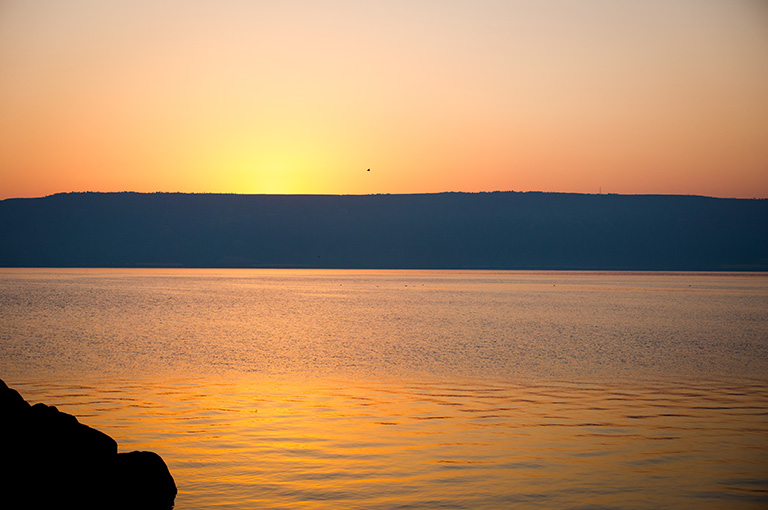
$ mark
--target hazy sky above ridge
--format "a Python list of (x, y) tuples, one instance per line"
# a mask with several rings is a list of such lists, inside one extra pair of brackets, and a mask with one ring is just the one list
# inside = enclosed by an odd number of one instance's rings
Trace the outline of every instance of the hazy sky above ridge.
[(466, 0), (310, 1), (182, 0), (3, 0), (0, 4), (0, 198), (44, 195), (64, 191), (147, 191), (356, 194), (494, 190), (695, 194), (730, 197), (768, 197), (768, 3), (761, 0)]

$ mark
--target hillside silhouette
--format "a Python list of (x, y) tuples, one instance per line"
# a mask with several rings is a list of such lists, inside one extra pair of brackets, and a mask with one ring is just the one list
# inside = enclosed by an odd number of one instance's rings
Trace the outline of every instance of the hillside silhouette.
[(198, 267), (492, 269), (685, 270), (768, 270), (768, 200), (730, 199), (669, 195), (601, 195), (525, 192), (457, 193), (390, 195), (244, 195), (121, 192), (117, 193), (69, 193), (31, 199), (0, 200), (0, 267)]

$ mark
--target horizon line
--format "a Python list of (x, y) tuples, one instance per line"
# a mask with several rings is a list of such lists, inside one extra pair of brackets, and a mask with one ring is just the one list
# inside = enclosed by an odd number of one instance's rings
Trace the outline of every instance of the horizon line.
[(691, 194), (667, 193), (621, 193), (600, 191), (591, 193), (585, 192), (531, 190), (523, 191), (517, 190), (461, 191), (418, 192), (404, 193), (248, 193), (226, 192), (195, 192), (173, 191), (134, 191), (130, 190), (112, 191), (88, 191), (64, 191), (38, 196), (21, 196), (0, 198), (0, 201), (11, 200), (42, 199), (61, 195), (96, 194), (106, 195), (127, 194), (154, 195), (224, 195), (228, 196), (311, 197), (355, 197), (378, 196), (405, 196), (428, 195), (460, 194), (475, 195), (509, 193), (526, 194), (575, 195), (592, 196), (644, 196), (693, 197), (732, 200), (766, 200), (768, 197), (737, 197)]

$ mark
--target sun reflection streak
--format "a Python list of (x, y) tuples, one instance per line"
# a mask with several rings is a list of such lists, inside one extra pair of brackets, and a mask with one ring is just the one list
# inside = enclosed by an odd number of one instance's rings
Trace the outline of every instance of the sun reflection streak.
[(736, 479), (739, 472), (759, 472), (766, 446), (768, 391), (763, 384), (729, 385), (720, 382), (632, 385), (579, 384), (567, 381), (495, 384), (467, 380), (450, 382), (289, 380), (239, 377), (228, 379), (189, 381), (116, 381), (106, 392), (103, 382), (78, 386), (20, 384), (23, 394), (58, 404), (64, 411), (82, 415), (81, 421), (113, 435), (124, 450), (153, 449), (166, 458), (179, 486), (178, 507), (191, 500), (205, 508), (236, 501), (281, 508), (299, 504), (314, 508), (389, 508), (392, 504), (435, 505), (444, 504), (489, 509), (514, 501), (542, 509), (561, 506), (576, 497), (585, 504), (623, 506), (641, 499), (647, 507), (683, 502), (694, 492), (704, 508), (716, 508), (719, 500), (707, 500), (706, 492), (727, 482), (733, 487), (721, 495), (748, 508), (753, 482)]

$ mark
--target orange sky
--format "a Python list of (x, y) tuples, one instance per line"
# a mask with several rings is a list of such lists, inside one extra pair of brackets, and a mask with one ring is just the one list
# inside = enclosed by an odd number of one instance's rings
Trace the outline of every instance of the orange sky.
[(0, 14), (0, 198), (41, 196), (62, 191), (170, 191), (193, 192), (351, 194), (494, 190), (690, 194), (730, 197), (768, 197), (768, 5), (761, 0), (518, 0), (274, 0), (2, 0)]

